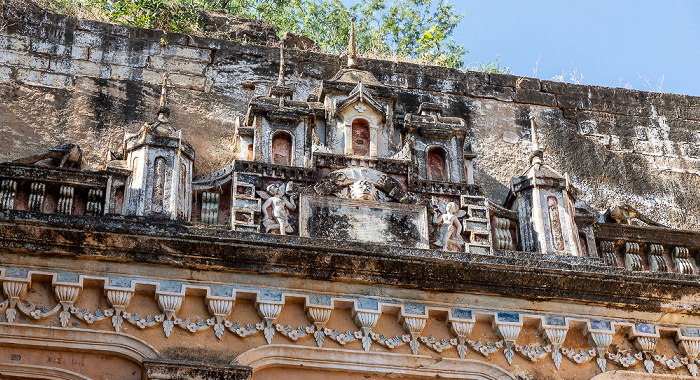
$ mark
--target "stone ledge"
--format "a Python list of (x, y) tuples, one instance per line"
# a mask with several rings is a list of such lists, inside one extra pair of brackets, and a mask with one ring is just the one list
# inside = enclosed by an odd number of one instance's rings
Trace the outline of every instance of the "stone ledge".
[(253, 272), (304, 277), (325, 280), (369, 283), (454, 292), (477, 292), (503, 295), (536, 300), (564, 300), (648, 310), (669, 310), (700, 311), (700, 307), (686, 298), (697, 286), (699, 276), (668, 273), (643, 273), (602, 266), (599, 259), (574, 258), (503, 251), (490, 256), (417, 249), (397, 249), (386, 246), (241, 232), (154, 220), (84, 217), (2, 210), (0, 214), (0, 248), (19, 254), (38, 254), (50, 261), (53, 255), (191, 268)]
[(234, 365), (226, 366), (211, 365), (206, 363), (188, 362), (175, 360), (155, 359), (143, 359), (143, 377), (148, 380), (248, 380), (252, 375), (252, 367)]

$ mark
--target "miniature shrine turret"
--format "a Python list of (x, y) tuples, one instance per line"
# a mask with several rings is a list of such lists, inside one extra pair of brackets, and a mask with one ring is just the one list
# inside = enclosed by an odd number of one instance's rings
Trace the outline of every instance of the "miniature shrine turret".
[(568, 174), (562, 175), (550, 166), (543, 162), (543, 152), (540, 148), (537, 133), (537, 126), (533, 116), (531, 119), (532, 152), (529, 159), (530, 166), (521, 177), (511, 178), (511, 193), (509, 202), (512, 208), (518, 211), (520, 240), (522, 251), (582, 256), (578, 230), (574, 218), (574, 204), (578, 195), (578, 191), (571, 183)]
[(192, 186), (191, 188), (194, 150), (183, 137), (181, 131), (175, 129), (169, 122), (170, 110), (167, 104), (167, 85), (168, 77), (166, 73), (163, 82), (157, 121), (151, 124), (147, 123), (135, 134), (124, 134), (124, 155), (127, 167), (131, 168), (131, 174), (126, 186), (124, 208), (124, 215), (151, 216), (182, 220), (189, 220), (191, 215)]

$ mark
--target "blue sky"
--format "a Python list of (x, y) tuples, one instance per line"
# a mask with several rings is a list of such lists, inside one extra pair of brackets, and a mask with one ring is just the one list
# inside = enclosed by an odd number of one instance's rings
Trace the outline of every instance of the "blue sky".
[[(496, 1), (476, 0), (451, 1), (459, 13), (467, 13), (452, 37), (470, 51), (464, 58), (465, 63), (494, 60), (499, 54), (502, 66), (508, 66), (513, 74), (549, 79), (565, 71), (566, 82), (572, 82), (570, 73), (576, 72), (582, 84), (632, 88), (700, 96), (700, 1), (683, 0), (649, 1), (610, 0), (606, 1), (500, 0)], [(358, 1), (342, 0), (347, 6)]]

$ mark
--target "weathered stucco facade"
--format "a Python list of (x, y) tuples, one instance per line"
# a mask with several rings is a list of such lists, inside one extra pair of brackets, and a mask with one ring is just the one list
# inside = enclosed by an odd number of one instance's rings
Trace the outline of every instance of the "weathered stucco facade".
[(569, 379), (694, 378), (697, 374), (700, 334), (697, 255), (700, 248), (698, 191), (700, 187), (700, 98), (589, 86), (358, 58), (352, 52), (340, 58), (309, 51), (223, 41), (138, 29), (8, 7), (0, 22), (0, 166), (0, 375), (10, 379), (183, 379), (364, 378)]

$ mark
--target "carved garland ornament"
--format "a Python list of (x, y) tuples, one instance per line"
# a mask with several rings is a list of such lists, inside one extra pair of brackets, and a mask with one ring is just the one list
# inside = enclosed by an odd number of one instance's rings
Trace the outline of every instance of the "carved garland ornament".
[(165, 336), (170, 337), (172, 330), (177, 328), (193, 334), (212, 329), (220, 341), (228, 332), (241, 338), (262, 332), (268, 345), (277, 333), (294, 343), (312, 336), (318, 347), (323, 347), (326, 337), (343, 346), (352, 341), (359, 341), (364, 351), (370, 351), (372, 344), (378, 344), (391, 350), (408, 345), (413, 355), (418, 355), (421, 343), (430, 350), (439, 353), (454, 347), (460, 358), (465, 358), (471, 349), (485, 358), (501, 350), (510, 364), (516, 352), (534, 363), (550, 355), (558, 370), (564, 356), (577, 365), (587, 363), (595, 358), (602, 372), (606, 371), (606, 360), (612, 360), (626, 369), (642, 363), (647, 372), (654, 373), (655, 362), (669, 370), (674, 370), (684, 366), (693, 376), (697, 376), (697, 358), (700, 353), (700, 340), (680, 339), (677, 344), (683, 356), (675, 355), (671, 357), (656, 352), (657, 337), (637, 336), (633, 342), (639, 351), (619, 350), (613, 353), (608, 351), (614, 333), (587, 332), (591, 349), (562, 348), (568, 328), (564, 327), (541, 327), (542, 338), (548, 343), (533, 342), (524, 344), (516, 343), (522, 327), (516, 324), (496, 322), (493, 329), (501, 340), (492, 343), (468, 339), (475, 322), (451, 321), (450, 325), (454, 337), (440, 338), (422, 335), (428, 318), (424, 316), (401, 316), (400, 320), (406, 334), (389, 337), (375, 331), (381, 311), (355, 311), (354, 321), (359, 330), (342, 332), (327, 326), (333, 308), (320, 306), (310, 306), (305, 310), (311, 325), (294, 327), (275, 323), (285, 305), (278, 302), (258, 301), (257, 308), (261, 321), (251, 323), (234, 322), (227, 320), (233, 310), (234, 300), (230, 298), (207, 298), (207, 307), (212, 316), (208, 318), (181, 318), (176, 315), (181, 308), (184, 300), (184, 295), (159, 293), (155, 296), (162, 314), (142, 316), (126, 311), (133, 296), (133, 291), (124, 289), (106, 289), (105, 294), (111, 309), (91, 311), (74, 306), (82, 290), (80, 285), (56, 284), (53, 289), (57, 305), (50, 307), (32, 304), (22, 299), (27, 292), (29, 281), (4, 280), (2, 286), (6, 299), (0, 305), (0, 311), (8, 323), (17, 323), (17, 311), (26, 316), (29, 321), (49, 318), (58, 314), (60, 327), (71, 328), (73, 317), (89, 326), (109, 318), (115, 331), (119, 331), (124, 322), (141, 329), (162, 325)]

